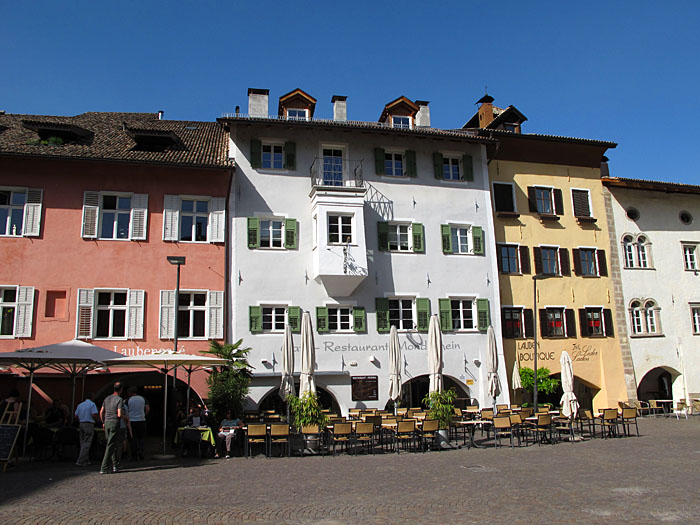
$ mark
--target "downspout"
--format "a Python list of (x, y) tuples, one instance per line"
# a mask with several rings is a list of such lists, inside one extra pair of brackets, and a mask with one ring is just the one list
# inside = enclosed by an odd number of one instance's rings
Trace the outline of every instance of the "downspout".
[(225, 324), (224, 329), (224, 343), (231, 342), (229, 339), (229, 312), (230, 281), (230, 260), (231, 228), (228, 227), (232, 218), (229, 215), (229, 206), (235, 168), (235, 166), (229, 170), (229, 177), (226, 198), (226, 209), (225, 242), (225, 264), (224, 313)]

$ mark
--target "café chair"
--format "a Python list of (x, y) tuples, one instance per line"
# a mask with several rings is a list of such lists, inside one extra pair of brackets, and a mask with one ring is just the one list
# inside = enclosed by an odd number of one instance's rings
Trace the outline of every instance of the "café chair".
[(510, 440), (510, 445), (513, 449), (513, 433), (511, 423), (510, 416), (499, 416), (497, 415), (493, 417), (494, 443), (496, 448), (500, 446), (500, 440), (503, 435), (507, 436)]
[(637, 409), (637, 413), (639, 417), (644, 417), (645, 413), (648, 414), (650, 413), (650, 407), (648, 402), (638, 400), (633, 402), (633, 406)]
[(348, 452), (348, 446), (352, 441), (352, 423), (338, 422), (333, 424), (333, 428), (330, 435), (331, 443), (333, 446), (333, 455), (336, 456), (336, 445), (340, 444), (341, 447), (345, 446), (345, 451)]
[(273, 444), (281, 445), (286, 447), (288, 458), (290, 455), (290, 429), (288, 424), (272, 424), (270, 427), (270, 432), (268, 446), (268, 456), (272, 456), (272, 448)]
[(569, 442), (574, 442), (574, 432), (573, 421), (566, 417), (562, 415), (554, 418), (554, 426), (553, 430), (557, 432), (557, 439), (559, 442), (562, 438), (562, 434), (569, 434)]
[(663, 406), (657, 402), (658, 401), (651, 399), (653, 400), (649, 400), (649, 409), (651, 414), (655, 417), (656, 417), (657, 413), (659, 413), (663, 414), (664, 412)]
[(521, 446), (521, 442), (523, 430), (521, 415), (517, 413), (511, 413), (509, 416), (510, 422), (513, 435), (517, 437), (519, 447)]
[(682, 401), (677, 402), (675, 408), (673, 412), (677, 419), (678, 420), (680, 415), (684, 416), (687, 421), (688, 417), (688, 408), (685, 402), (685, 400), (680, 400)]
[(579, 429), (579, 433), (583, 436), (584, 427), (588, 428), (588, 435), (593, 438), (597, 437), (596, 436), (596, 419), (592, 413), (591, 409), (579, 409), (577, 416), (577, 421)]
[(535, 438), (535, 439), (540, 446), (546, 439), (548, 443), (553, 444), (551, 437), (551, 428), (552, 418), (550, 414), (538, 414), (537, 418), (537, 422), (531, 430)]
[(265, 453), (267, 453), (267, 426), (264, 424), (249, 424), (246, 435), (246, 443), (247, 457), (251, 457), (251, 450), (253, 445), (262, 445)]
[(196, 449), (200, 460), (202, 456), (202, 443), (203, 445), (202, 436), (200, 430), (196, 428), (184, 428), (181, 433), (182, 451), (182, 457), (186, 456), (191, 449)]
[(357, 422), (355, 430), (355, 446), (360, 445), (367, 448), (370, 453), (374, 453), (374, 444), (375, 426), (373, 422)]
[(431, 442), (431, 450), (435, 448), (436, 441), (438, 443), (439, 433), (438, 435), (439, 427), (439, 421), (427, 419), (423, 421), (420, 433), (422, 447), (422, 451), (425, 452), (426, 447), (425, 446), (427, 441), (430, 440)]
[(636, 428), (637, 437), (639, 437), (639, 432), (637, 420), (637, 409), (632, 407), (628, 408), (623, 408), (621, 417), (620, 421), (623, 428), (623, 432), (628, 436), (631, 435), (631, 425), (634, 424)]
[[(323, 435), (318, 425), (304, 425), (301, 430), (301, 434), (304, 444), (305, 449), (313, 450), (316, 447), (324, 456), (325, 450), (323, 439)], [(311, 446), (315, 444), (317, 446)]]
[(618, 426), (619, 422), (617, 409), (611, 408), (613, 409), (604, 409), (601, 423), (603, 439), (607, 439), (607, 437), (618, 437)]
[(397, 422), (397, 427), (395, 435), (397, 454), (398, 452), (402, 445), (406, 451), (409, 446), (415, 445), (418, 437), (416, 431), (416, 420), (410, 419), (412, 420), (405, 420)]

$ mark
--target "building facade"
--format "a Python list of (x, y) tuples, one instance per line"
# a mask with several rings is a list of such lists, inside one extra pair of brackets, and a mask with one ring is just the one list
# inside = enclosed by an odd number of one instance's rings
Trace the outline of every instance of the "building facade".
[(700, 398), (700, 228), (698, 224), (700, 205), (700, 186), (619, 178), (604, 178), (603, 183), (614, 219), (613, 237), (618, 254), (620, 275), (623, 295), (622, 312), (633, 359), (639, 400)]
[[(463, 402), (489, 403), (485, 398), (486, 328), (492, 323), (500, 341), (500, 311), (486, 151), (495, 141), (469, 133), (442, 131), (430, 127), (429, 103), (400, 97), (386, 105), (377, 123), (349, 121), (346, 97), (333, 97), (333, 119), (314, 119), (316, 99), (298, 89), (280, 97), (277, 115), (269, 117), (269, 91), (250, 89), (248, 115), (238, 113), (219, 119), (231, 129), (230, 153), (237, 169), (229, 206), (232, 243), (230, 296), (233, 338), (251, 347), (250, 361), (254, 368), (250, 394), (250, 408), (269, 408), (279, 404), (282, 335), (287, 322), (295, 333), (296, 372), (299, 368), (299, 325), (303, 310), (312, 314), (316, 349), (316, 384), (324, 403), (346, 413), (352, 407), (384, 408), (388, 401), (389, 383), (388, 345), (391, 324), (398, 327), (402, 357), (403, 405), (417, 406), (428, 391), (427, 335), (429, 315), (439, 313), (443, 335), (443, 369), (446, 387), (454, 387)], [(498, 402), (509, 402), (505, 369), (501, 367), (502, 392)]]

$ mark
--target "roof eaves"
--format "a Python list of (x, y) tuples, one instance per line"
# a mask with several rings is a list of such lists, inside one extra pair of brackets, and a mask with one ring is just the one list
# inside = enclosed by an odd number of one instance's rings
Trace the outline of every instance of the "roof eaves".
[(647, 191), (657, 191), (667, 193), (681, 193), (700, 194), (700, 185), (695, 185), (679, 183), (630, 178), (608, 177), (600, 178), (604, 186), (611, 187), (640, 190)]

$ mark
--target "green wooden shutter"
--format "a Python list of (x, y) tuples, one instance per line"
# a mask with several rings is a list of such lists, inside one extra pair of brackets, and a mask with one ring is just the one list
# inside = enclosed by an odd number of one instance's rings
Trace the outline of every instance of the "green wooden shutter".
[(294, 170), (296, 169), (296, 142), (285, 142), (284, 147), (284, 162), (283, 166), (285, 169)]
[(382, 148), (375, 148), (374, 152), (375, 154), (375, 171), (377, 175), (385, 175), (385, 150)]
[(366, 332), (366, 311), (364, 307), (354, 307), (352, 311), (354, 323), (353, 324), (353, 330), (356, 332)]
[(262, 165), (262, 145), (261, 140), (251, 139), (250, 149), (251, 147), (250, 156), (250, 162), (252, 168), (260, 168)]
[(483, 229), (477, 226), (473, 226), (472, 229), (473, 253), (476, 255), (484, 255), (483, 234)]
[(247, 220), (248, 242), (248, 246), (250, 249), (259, 248), (259, 219), (254, 217), (248, 217)]
[(408, 149), (405, 153), (406, 172), (409, 177), (417, 177), (417, 171), (416, 152)]
[(316, 317), (317, 333), (324, 333), (329, 331), (328, 322), (328, 307), (316, 307)]
[(290, 326), (293, 333), (301, 333), (301, 307), (289, 306), (287, 309), (287, 314), (288, 322)]
[(258, 333), (262, 331), (262, 308), (258, 306), (249, 306), (249, 327), (251, 333)]
[(438, 152), (433, 153), (434, 174), (436, 179), (443, 179), (443, 155)]
[(473, 181), (474, 177), (473, 160), (471, 155), (465, 154), (462, 159), (462, 172), (461, 176), (462, 180), (469, 181)]
[(390, 331), (389, 312), (389, 300), (385, 298), (376, 298), (375, 303), (377, 327), (377, 331), (380, 333), (387, 333)]
[(423, 224), (417, 223), (412, 223), (413, 247), (413, 252), (418, 253), (425, 253), (424, 234), (424, 229)]
[(453, 329), (452, 321), (451, 300), (447, 298), (438, 298), (439, 309), (440, 325), (442, 331), (452, 331)]
[(417, 298), (416, 301), (417, 323), (417, 330), (420, 332), (427, 332), (429, 328), (430, 312), (430, 300), (427, 298)]
[(453, 253), (453, 249), (451, 239), (451, 230), (450, 225), (446, 224), (441, 225), (442, 249), (445, 254)]
[(477, 299), (477, 306), (478, 328), (480, 330), (487, 330), (490, 323), (489, 300), (487, 299)]
[(378, 233), (378, 250), (383, 251), (388, 251), (389, 249), (388, 230), (389, 226), (387, 222), (380, 221), (377, 223)]
[(298, 232), (297, 223), (296, 219), (285, 219), (285, 249), (297, 249), (298, 243)]

